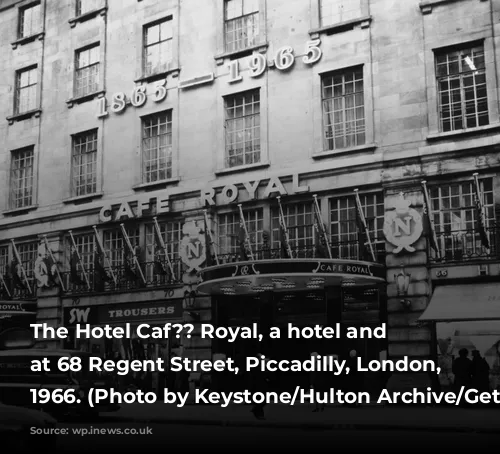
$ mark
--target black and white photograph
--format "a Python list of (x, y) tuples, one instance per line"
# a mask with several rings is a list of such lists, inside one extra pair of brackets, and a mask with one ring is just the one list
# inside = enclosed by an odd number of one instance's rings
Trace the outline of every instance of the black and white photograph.
[(202, 448), (225, 452), (339, 452), (472, 452), (499, 448), (500, 429), (500, 0), (0, 0), (0, 441), (5, 452), (199, 452)]

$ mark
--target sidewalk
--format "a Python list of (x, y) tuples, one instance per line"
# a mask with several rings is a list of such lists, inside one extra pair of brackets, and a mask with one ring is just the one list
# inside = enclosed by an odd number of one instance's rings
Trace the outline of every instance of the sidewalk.
[(181, 408), (160, 402), (153, 404), (123, 404), (121, 410), (115, 413), (103, 413), (103, 416), (137, 422), (168, 424), (220, 425), (227, 426), (314, 429), (409, 430), (438, 431), (471, 431), (483, 433), (500, 433), (500, 408), (476, 408), (440, 407), (378, 406), (374, 405), (357, 408), (349, 408), (338, 406), (328, 407), (324, 413), (312, 413), (314, 406), (306, 405), (289, 406), (285, 405), (267, 405), (266, 410), (266, 420), (262, 421), (256, 420), (250, 412), (251, 407), (243, 405), (231, 405), (225, 408), (214, 405), (189, 405)]

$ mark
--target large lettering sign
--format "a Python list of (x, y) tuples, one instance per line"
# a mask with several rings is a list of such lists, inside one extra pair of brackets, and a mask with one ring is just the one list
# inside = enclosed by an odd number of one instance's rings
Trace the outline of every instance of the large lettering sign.
[[(150, 97), (156, 103), (163, 101), (167, 96), (166, 79), (157, 82), (153, 85), (153, 89), (151, 93), (147, 92), (148, 85), (142, 85), (135, 87), (129, 97), (123, 92), (117, 92), (112, 95), (111, 103), (109, 105), (111, 112), (118, 114), (124, 112), (127, 106), (131, 105), (135, 107), (142, 107)], [(98, 112), (97, 117), (101, 118), (109, 116), (107, 99), (104, 97), (98, 99)]]
[[(289, 69), (294, 65), (296, 58), (293, 47), (288, 46), (283, 46), (277, 51), (273, 61), (274, 66), (281, 71), (285, 71)], [(248, 58), (248, 66), (250, 70), (250, 77), (255, 78), (260, 76), (265, 72), (268, 67), (267, 56), (261, 53), (255, 53)], [(319, 38), (307, 42), (304, 51), (303, 63), (307, 65), (311, 65), (319, 61), (322, 56), (322, 51), (319, 46), (321, 42)], [(234, 83), (244, 80), (240, 74), (239, 61), (235, 60), (229, 63), (229, 83)]]
[(84, 324), (99, 325), (116, 323), (153, 321), (158, 320), (182, 318), (182, 300), (174, 300), (166, 302), (144, 303), (129, 303), (99, 306), (77, 307), (64, 308), (64, 326), (69, 327), (78, 324)]
[[(142, 199), (121, 202), (117, 210), (113, 210), (113, 205), (109, 204), (102, 207), (99, 214), (99, 221), (102, 223), (136, 218), (140, 218), (148, 212), (153, 215), (153, 207), (155, 207), (154, 214), (162, 214), (167, 213), (170, 211), (168, 194), (154, 198), (154, 203), (151, 202), (151, 198), (147, 196)], [(135, 205), (135, 210), (132, 209), (131, 205)]]
[(281, 180), (287, 177), (271, 177), (268, 182), (265, 189), (262, 194), (257, 193), (262, 180), (258, 180), (247, 182), (231, 184), (226, 185), (218, 194), (215, 188), (204, 189), (201, 194), (201, 202), (203, 206), (208, 205), (224, 205), (237, 202), (242, 195), (237, 186), (238, 184), (243, 185), (245, 194), (247, 200), (256, 200), (260, 198), (266, 199), (273, 195), (278, 195), (282, 196), (287, 195), (303, 193), (309, 191), (309, 186), (300, 186), (298, 173), (292, 176), (292, 186), (288, 191)]
[(188, 267), (187, 273), (200, 270), (200, 266), (206, 261), (206, 245), (205, 236), (201, 228), (196, 221), (187, 221), (183, 227), (183, 237), (180, 244), (179, 253), (182, 260)]
[(404, 195), (402, 192), (394, 205), (394, 211), (388, 211), (385, 215), (385, 220), (383, 229), (386, 239), (396, 247), (393, 254), (397, 254), (404, 250), (411, 252), (416, 252), (412, 245), (422, 236), (423, 228), (422, 217), (416, 210), (410, 207), (411, 202), (404, 199)]

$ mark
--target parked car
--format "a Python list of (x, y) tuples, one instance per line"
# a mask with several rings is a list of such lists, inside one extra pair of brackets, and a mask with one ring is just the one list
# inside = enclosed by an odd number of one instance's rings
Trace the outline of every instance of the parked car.
[(56, 427), (57, 421), (51, 416), (41, 411), (15, 406), (0, 404), (0, 437), (2, 445), (2, 452), (9, 453), (20, 453), (29, 452), (47, 449), (52, 449), (55, 453), (57, 436), (54, 430)]

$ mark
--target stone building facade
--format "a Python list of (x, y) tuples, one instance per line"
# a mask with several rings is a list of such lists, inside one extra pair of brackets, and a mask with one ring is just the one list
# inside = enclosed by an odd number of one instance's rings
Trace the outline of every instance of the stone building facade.
[[(498, 281), (499, 265), (497, 221), (500, 192), (498, 143), (500, 136), (498, 39), (500, 0), (429, 1), (357, 0), (217, 0), (201, 7), (198, 0), (72, 0), (65, 2), (2, 0), (0, 4), (0, 194), (0, 265), (6, 284), (1, 299), (38, 301), (38, 320), (53, 324), (139, 322), (194, 324), (192, 338), (172, 339), (171, 346), (194, 358), (210, 358), (220, 348), (196, 335), (198, 323), (217, 320), (216, 296), (198, 292), (196, 269), (207, 267), (207, 243), (213, 242), (211, 264), (241, 261), (239, 238), (240, 202), (255, 260), (282, 255), (261, 256), (259, 250), (282, 250), (277, 194), (281, 196), (293, 258), (315, 258), (318, 237), (314, 232), (314, 198), (316, 194), (333, 258), (383, 264), (387, 285), (377, 291), (376, 315), (359, 310), (355, 322), (388, 323), (388, 343), (375, 348), (391, 357), (435, 357), (437, 337), (434, 321), (419, 323), (436, 286)], [(423, 232), (403, 251), (390, 241), (384, 227), (401, 195), (420, 216)], [(55, 260), (63, 286), (39, 286), (40, 259)], [(314, 304), (300, 298), (288, 319), (328, 324), (329, 318), (312, 316)], [(357, 188), (375, 257), (365, 257), (356, 208)], [(341, 320), (346, 302), (331, 289), (321, 289), (311, 302), (333, 301)], [(424, 204), (423, 179), (427, 185), (437, 244), (432, 249)], [(484, 222), (479, 227), (473, 174), (477, 172)], [(413, 219), (399, 235), (410, 236), (420, 228)], [(21, 260), (25, 274), (13, 276), (12, 261)], [(156, 236), (157, 225), (168, 252), (168, 261)], [(482, 241), (482, 227), (489, 243)]]

